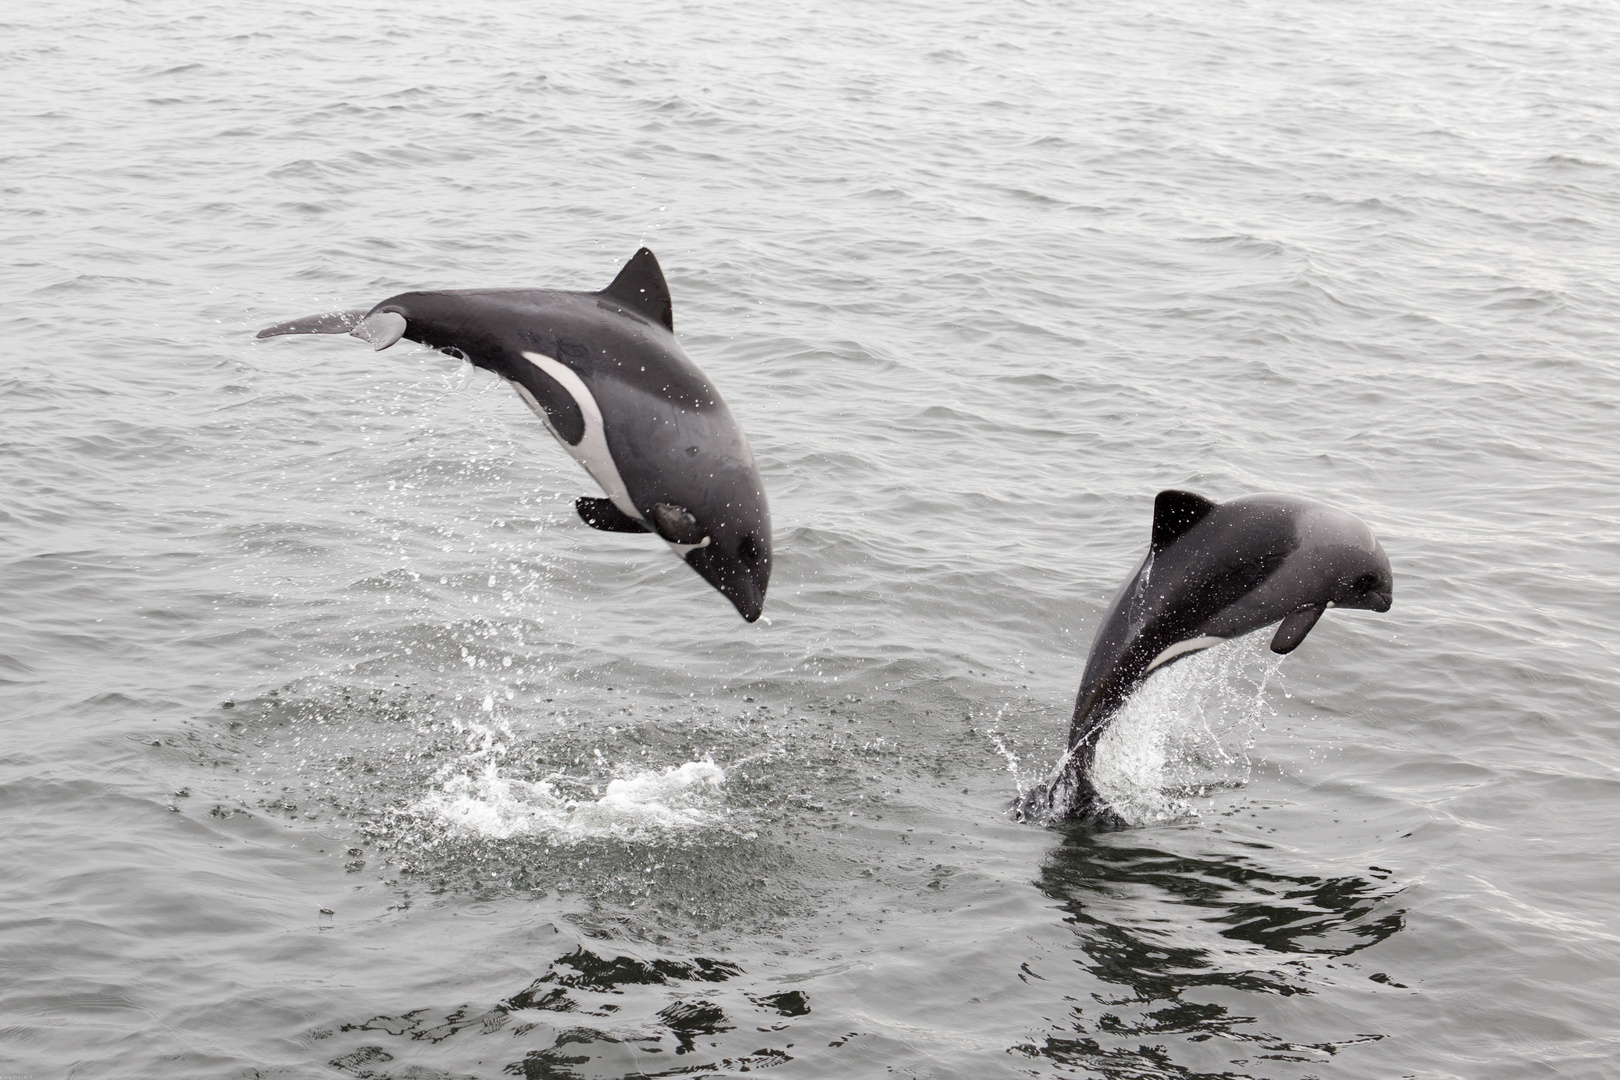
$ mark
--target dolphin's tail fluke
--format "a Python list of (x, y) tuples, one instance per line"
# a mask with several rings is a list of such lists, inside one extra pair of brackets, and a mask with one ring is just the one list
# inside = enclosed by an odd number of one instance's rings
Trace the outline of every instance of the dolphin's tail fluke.
[(346, 334), (371, 343), (376, 351), (388, 348), (403, 336), (407, 327), (406, 317), (396, 311), (371, 313), (369, 309), (319, 314), (272, 325), (258, 332), (256, 338), (304, 334)]
[(275, 324), (259, 331), (256, 337), (261, 339), (277, 336), (303, 334), (346, 334), (351, 332), (364, 320), (370, 309), (361, 309), (313, 315)]

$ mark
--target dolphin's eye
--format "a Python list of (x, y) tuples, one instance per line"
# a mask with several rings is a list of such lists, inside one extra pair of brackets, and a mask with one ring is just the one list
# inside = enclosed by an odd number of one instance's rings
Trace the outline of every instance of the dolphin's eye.
[(1363, 574), (1355, 580), (1352, 586), (1353, 590), (1358, 593), (1365, 593), (1373, 590), (1378, 584), (1378, 575), (1371, 572)]
[(760, 551), (756, 540), (752, 534), (745, 534), (739, 543), (738, 552), (740, 559), (749, 564), (757, 563), (760, 557)]

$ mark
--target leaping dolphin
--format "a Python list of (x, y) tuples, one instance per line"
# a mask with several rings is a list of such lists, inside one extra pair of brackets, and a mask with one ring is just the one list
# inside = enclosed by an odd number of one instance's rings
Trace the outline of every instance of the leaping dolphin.
[(606, 498), (578, 498), (575, 508), (586, 523), (603, 531), (656, 533), (693, 569), (730, 600), (748, 623), (760, 617), (771, 570), (771, 528), (766, 496), (745, 435), (717, 390), (682, 350), (673, 333), (672, 301), (654, 253), (641, 247), (607, 288), (597, 293), (528, 289), (452, 290), (401, 293), (367, 309), (310, 316), (264, 328), (258, 338), (292, 334), (350, 334), (382, 350), (405, 338), (463, 358), (506, 379), (557, 439), (600, 485)]
[(1392, 575), (1388, 558), (1368, 526), (1352, 514), (1322, 503), (1284, 495), (1253, 495), (1218, 504), (1191, 492), (1168, 490), (1157, 495), (1149, 551), (1113, 599), (1095, 637), (1079, 689), (1065, 755), (1053, 777), (1021, 798), (1017, 808), (1024, 817), (1047, 821), (1076, 818), (1100, 824), (1123, 824), (1093, 787), (1091, 776), (1098, 739), (1129, 696), (1156, 670), (1198, 650), (1279, 622), (1270, 649), (1284, 655), (1298, 646), (1328, 607), (1388, 610), (1392, 602)]

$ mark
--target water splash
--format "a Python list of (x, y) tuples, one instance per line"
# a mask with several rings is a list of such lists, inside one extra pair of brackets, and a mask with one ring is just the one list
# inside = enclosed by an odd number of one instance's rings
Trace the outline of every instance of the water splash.
[(1252, 765), (1249, 752), (1269, 710), (1264, 688), (1277, 673), (1283, 659), (1264, 648), (1264, 634), (1224, 644), (1190, 656), (1156, 673), (1130, 698), (1099, 739), (1092, 780), (1099, 793), (1122, 819), (1133, 825), (1156, 824), (1197, 815), (1193, 800), (1247, 783)]
[(635, 839), (655, 834), (712, 827), (725, 820), (722, 790), (726, 778), (724, 770), (709, 758), (672, 767), (635, 771), (608, 781), (604, 791), (593, 785), (589, 796), (568, 795), (569, 778), (557, 772), (535, 782), (503, 777), (495, 760), (485, 761), (479, 771), (454, 774), (411, 808), (435, 819), (455, 833), (490, 839), (535, 836), (567, 844), (602, 838)]
[(998, 728), (1003, 716), (1003, 711), (998, 709), (994, 724), (986, 733), (996, 750), (1006, 763), (1006, 769), (1012, 776), (1020, 801), (1026, 792), (1026, 786), (1020, 774), (1020, 761), (1018, 755), (1006, 745)]

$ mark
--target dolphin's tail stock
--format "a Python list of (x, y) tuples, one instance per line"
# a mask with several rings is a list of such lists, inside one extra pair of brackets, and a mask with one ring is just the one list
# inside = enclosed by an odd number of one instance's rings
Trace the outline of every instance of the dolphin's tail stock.
[(1047, 825), (1071, 821), (1099, 828), (1126, 828), (1128, 824), (1097, 791), (1091, 778), (1096, 743), (1094, 739), (1074, 748), (1062, 760), (1052, 776), (1023, 795), (1013, 806), (1013, 813), (1018, 820)]
[(1123, 828), (1129, 825), (1098, 792), (1092, 781), (1097, 745), (1103, 733), (1123, 703), (1124, 695), (1115, 695), (1106, 680), (1095, 686), (1077, 702), (1067, 750), (1051, 777), (1022, 796), (1014, 805), (1013, 812), (1021, 820), (1044, 824), (1073, 821), (1101, 828)]

